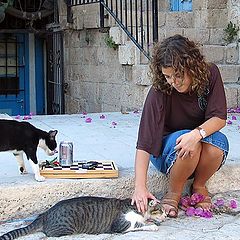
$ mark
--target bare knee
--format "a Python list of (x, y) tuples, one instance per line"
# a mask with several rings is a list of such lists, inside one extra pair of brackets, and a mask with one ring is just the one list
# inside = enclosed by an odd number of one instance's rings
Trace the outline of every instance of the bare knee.
[(205, 158), (218, 159), (223, 159), (224, 154), (223, 150), (219, 149), (219, 148), (207, 143), (203, 143), (202, 146), (202, 155), (203, 153)]

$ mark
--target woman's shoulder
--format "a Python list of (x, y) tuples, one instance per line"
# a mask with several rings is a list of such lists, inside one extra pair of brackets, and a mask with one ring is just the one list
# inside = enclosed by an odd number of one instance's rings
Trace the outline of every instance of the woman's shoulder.
[(218, 75), (220, 72), (218, 66), (214, 63), (208, 63), (209, 67), (210, 74), (213, 76), (214, 75)]
[(148, 92), (148, 98), (155, 101), (163, 101), (163, 98), (165, 94), (159, 90), (155, 88), (152, 86), (151, 86)]
[(146, 105), (150, 106), (148, 105), (154, 106), (159, 109), (164, 105), (165, 94), (160, 91), (161, 90), (155, 89), (152, 85), (149, 90), (145, 101), (145, 105)]
[(217, 81), (222, 81), (221, 75), (220, 71), (218, 67), (215, 63), (209, 63), (210, 79), (209, 77), (210, 83), (211, 85), (211, 83), (213, 84)]

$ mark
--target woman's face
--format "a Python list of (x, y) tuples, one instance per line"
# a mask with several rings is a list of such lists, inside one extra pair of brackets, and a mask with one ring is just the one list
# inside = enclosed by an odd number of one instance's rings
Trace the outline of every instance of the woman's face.
[(163, 68), (162, 66), (162, 72), (165, 77), (166, 81), (179, 92), (181, 93), (185, 93), (189, 92), (189, 91), (191, 87), (192, 80), (190, 76), (185, 72), (183, 77), (177, 74), (175, 74), (174, 69), (171, 67)]

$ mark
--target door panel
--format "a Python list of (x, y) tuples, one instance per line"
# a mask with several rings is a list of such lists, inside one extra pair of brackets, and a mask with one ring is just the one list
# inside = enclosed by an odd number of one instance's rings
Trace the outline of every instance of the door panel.
[(25, 48), (25, 34), (0, 34), (0, 113), (6, 113), (10, 115), (25, 115), (25, 99), (26, 95), (25, 90), (25, 80), (26, 82), (24, 52)]

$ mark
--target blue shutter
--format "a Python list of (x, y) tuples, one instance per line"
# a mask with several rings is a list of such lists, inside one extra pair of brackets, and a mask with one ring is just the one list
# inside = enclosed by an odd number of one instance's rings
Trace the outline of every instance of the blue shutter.
[(171, 11), (192, 11), (192, 0), (170, 0), (171, 8), (170, 7)]

